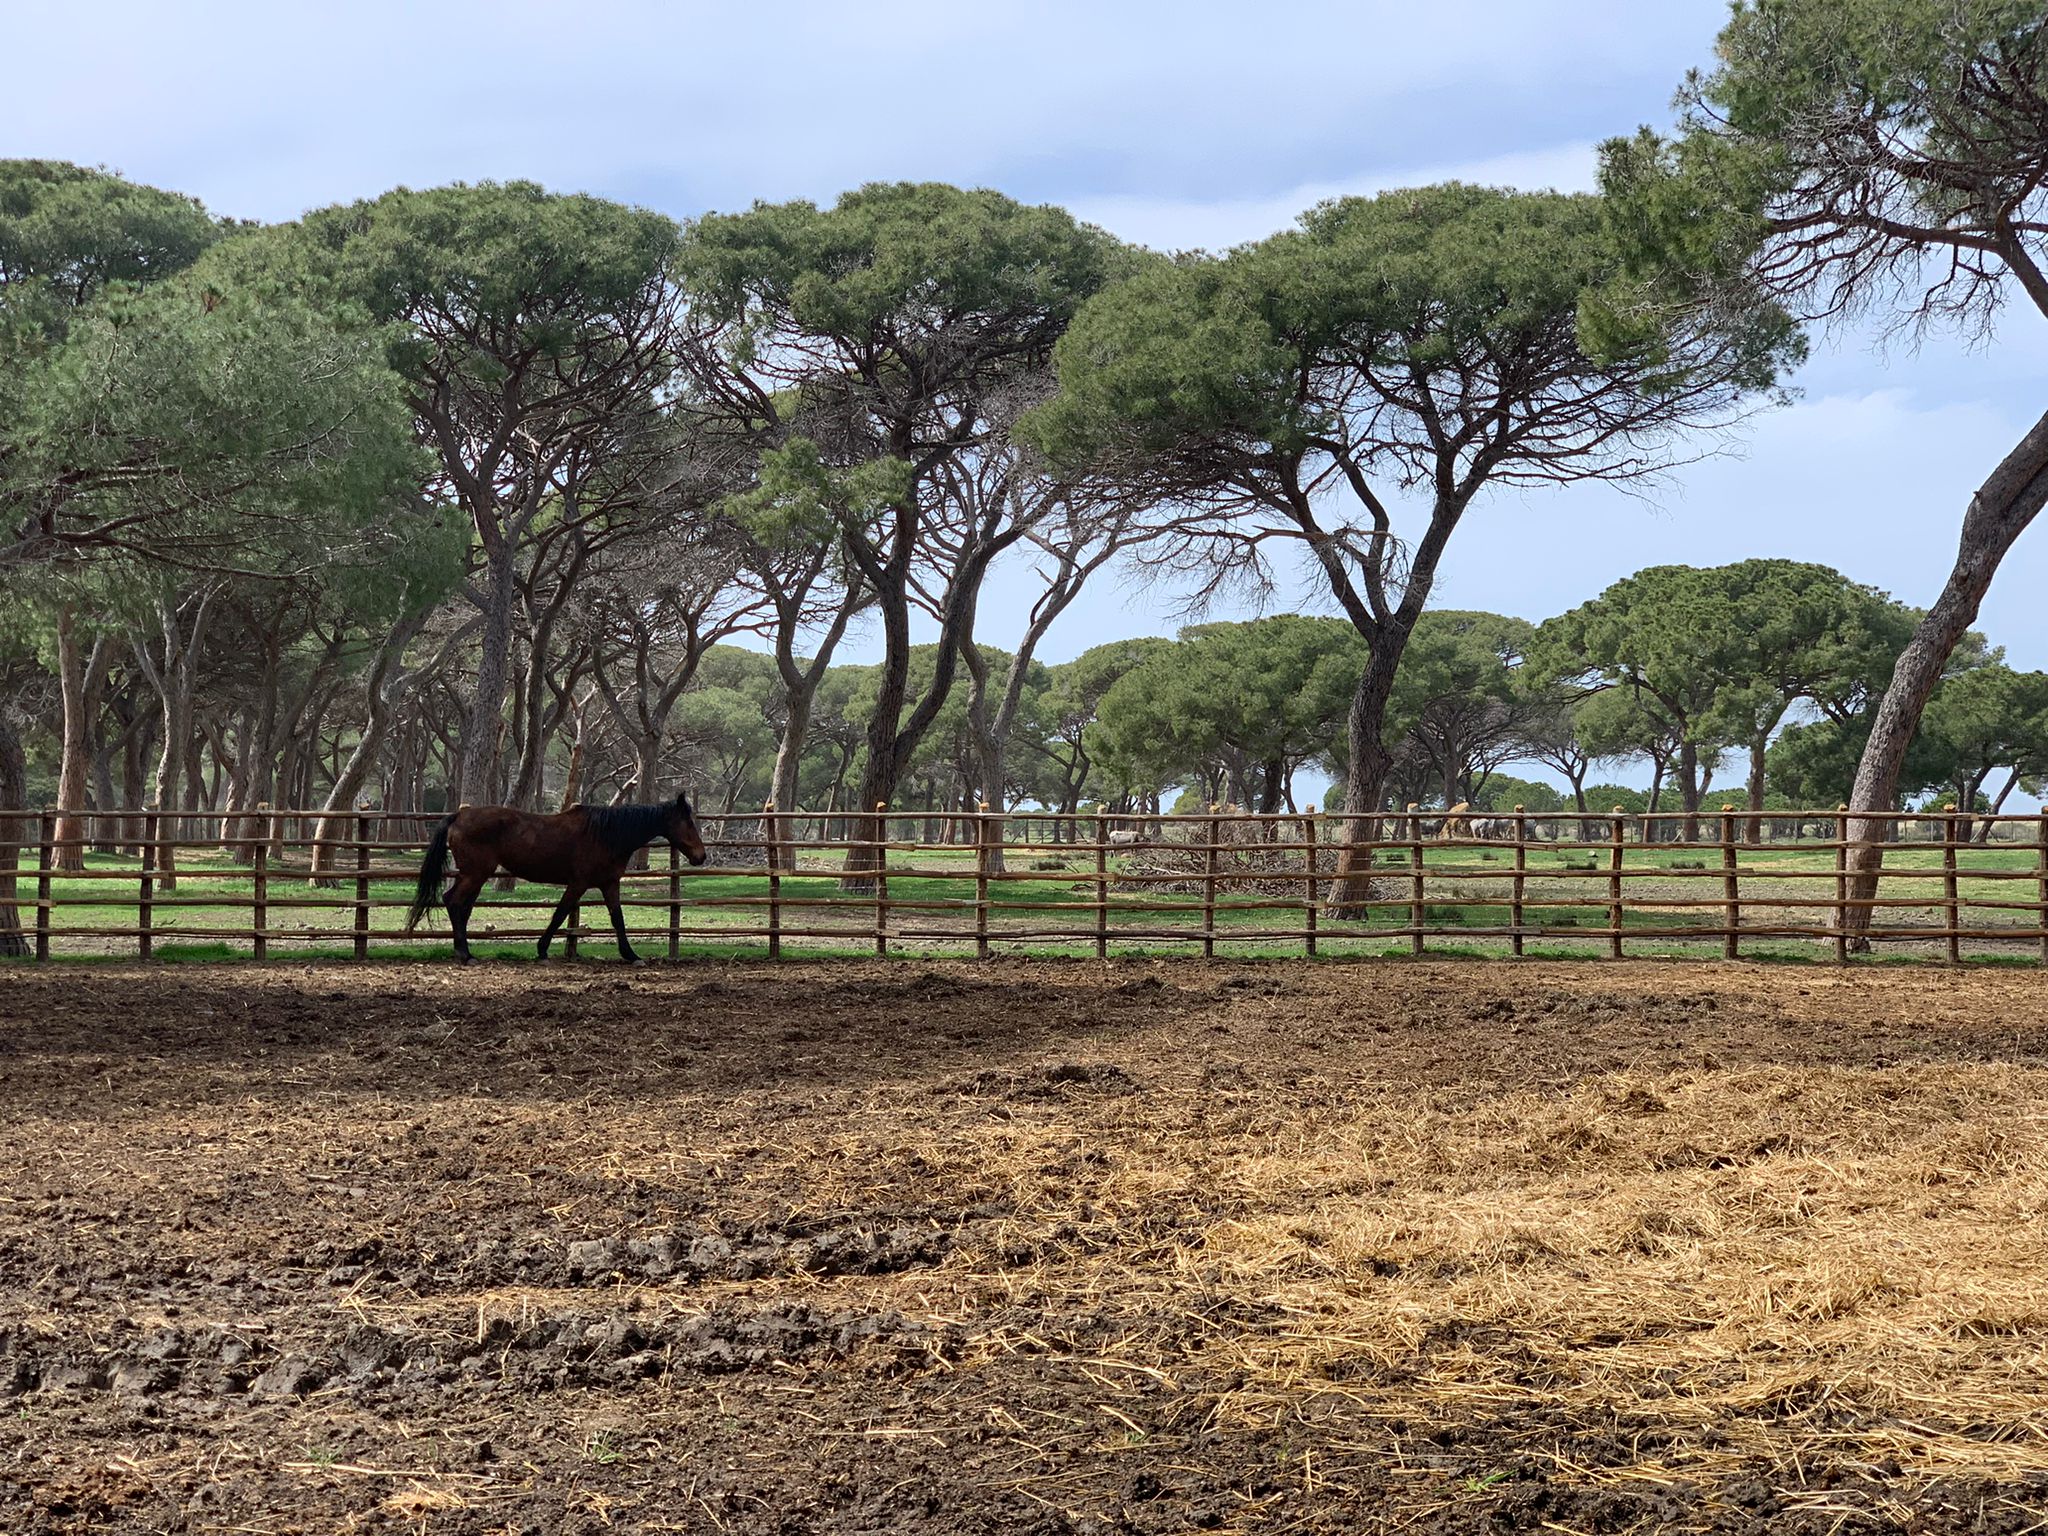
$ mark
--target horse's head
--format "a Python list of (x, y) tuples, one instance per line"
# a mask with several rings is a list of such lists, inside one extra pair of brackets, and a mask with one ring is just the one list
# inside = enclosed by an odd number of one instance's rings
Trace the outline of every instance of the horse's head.
[(682, 850), (691, 866), (701, 866), (706, 863), (708, 855), (697, 826), (692, 809), (685, 793), (679, 792), (669, 807), (664, 834), (672, 844)]

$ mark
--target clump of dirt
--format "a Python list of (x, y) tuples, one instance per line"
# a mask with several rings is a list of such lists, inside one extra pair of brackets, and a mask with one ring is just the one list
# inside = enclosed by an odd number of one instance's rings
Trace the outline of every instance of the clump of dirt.
[(970, 1095), (997, 1095), (1020, 1100), (1063, 1099), (1079, 1095), (1120, 1096), (1142, 1093), (1141, 1084), (1116, 1063), (1066, 1061), (1021, 1071), (986, 1070), (943, 1085), (950, 1091)]

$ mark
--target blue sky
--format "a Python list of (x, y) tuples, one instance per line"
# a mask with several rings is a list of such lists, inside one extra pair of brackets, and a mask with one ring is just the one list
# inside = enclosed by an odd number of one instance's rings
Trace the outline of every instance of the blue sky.
[[(0, 103), (0, 154), (69, 158), (198, 195), (216, 212), (271, 221), (394, 186), (520, 176), (645, 204), (681, 217), (791, 196), (825, 200), (868, 179), (941, 179), (1061, 204), (1127, 238), (1165, 248), (1227, 245), (1269, 233), (1324, 196), (1446, 179), (1571, 188), (1590, 186), (1599, 138), (1668, 119), (1670, 95), (1689, 67), (1708, 63), (1722, 0), (1439, 0), (1433, 4), (1039, 3), (996, 8), (890, 0), (766, 7), (604, 3), (122, 4), (96, 6), (89, 25), (53, 6), (16, 13), (7, 28), (18, 66)], [(1755, 420), (1729, 454), (1677, 471), (1645, 500), (1598, 488), (1493, 497), (1476, 506), (1446, 560), (1437, 602), (1545, 618), (1643, 565), (1774, 555), (1819, 560), (1919, 604), (1940, 590), (1967, 494), (2048, 402), (2048, 325), (2015, 315), (1992, 348), (1974, 353), (1946, 338), (1885, 349), (1860, 332), (1819, 339), (1795, 404)], [(1981, 623), (2019, 666), (2048, 666), (2048, 534), (2023, 537), (1995, 584)], [(1171, 631), (1175, 593), (1104, 585), (1048, 639), (1051, 661), (1124, 633)], [(1030, 595), (1012, 580), (983, 601), (983, 638), (1004, 644)], [(1306, 589), (1276, 606), (1315, 607)]]

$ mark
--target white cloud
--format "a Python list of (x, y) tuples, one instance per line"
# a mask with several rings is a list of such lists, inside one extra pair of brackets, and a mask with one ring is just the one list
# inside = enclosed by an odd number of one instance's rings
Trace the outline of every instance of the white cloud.
[(759, 198), (826, 197), (866, 180), (905, 177), (994, 184), (1029, 198), (1264, 198), (1265, 189), (1353, 174), (1354, 166), (1463, 160), (1521, 144), (1593, 136), (1658, 115), (1685, 66), (1705, 56), (1722, 0), (1668, 0), (1647, 15), (1639, 0), (1576, 0), (1563, 8), (1497, 0), (1443, 0), (1426, 12), (1388, 0), (1293, 0), (1256, 17), (1231, 0), (1056, 0), (1011, 7), (886, 0), (856, 7), (816, 0), (752, 9), (658, 0), (591, 0), (570, 10), (548, 0), (364, 0), (351, 7), (308, 8), (222, 0), (198, 8), (106, 0), (87, 40), (59, 8), (26, 9), (8, 35), (25, 68), (0, 97), (0, 143), (6, 151), (108, 163), (242, 217), (289, 218), (309, 205), (459, 177), (527, 175), (561, 187), (651, 200), (678, 216)]
[(1283, 192), (1251, 198), (1185, 199), (1146, 197), (1083, 197), (1068, 204), (1076, 215), (1130, 241), (1164, 251), (1200, 249), (1221, 250), (1289, 228), (1301, 213), (1328, 199), (1452, 181), (1535, 190), (1585, 191), (1596, 186), (1596, 147), (1588, 141), (1455, 164), (1370, 171), (1339, 181), (1305, 183)]

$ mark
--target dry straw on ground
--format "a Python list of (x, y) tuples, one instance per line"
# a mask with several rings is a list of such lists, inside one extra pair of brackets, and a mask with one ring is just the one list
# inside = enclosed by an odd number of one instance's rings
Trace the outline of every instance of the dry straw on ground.
[[(289, 971), (181, 974), (176, 999), (147, 971), (44, 983), (8, 1017), (0, 1153), (30, 1173), (0, 1204), (0, 1286), (17, 1380), (97, 1359), (111, 1381), (168, 1328), (183, 1343), (153, 1391), (38, 1384), (0, 1435), (0, 1525), (23, 1530), (149, 1529), (123, 1512), (264, 1510), (314, 1529), (417, 1530), (985, 1530), (2022, 1532), (2048, 1513), (2048, 1027), (2036, 978), (1665, 966), (899, 966), (802, 969)], [(199, 1324), (259, 1329), (252, 1366), (306, 1368), (282, 1390), (224, 1389)]]

